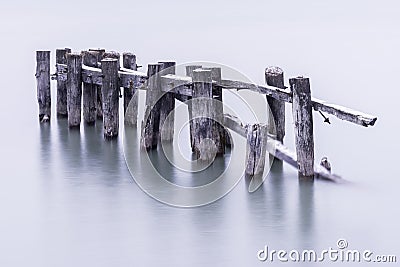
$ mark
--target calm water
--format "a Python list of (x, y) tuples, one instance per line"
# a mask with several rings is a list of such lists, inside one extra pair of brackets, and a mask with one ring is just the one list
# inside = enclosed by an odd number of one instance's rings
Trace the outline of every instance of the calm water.
[[(315, 1), (299, 4), (286, 2), (278, 3), (231, 3), (173, 4), (157, 3), (159, 9), (144, 3), (135, 5), (130, 2), (115, 6), (69, 2), (59, 14), (53, 2), (44, 1), (37, 4), (26, 3), (2, 4), (0, 15), (2, 42), (0, 132), (0, 182), (0, 266), (257, 266), (272, 264), (257, 261), (257, 251), (267, 245), (272, 249), (324, 249), (335, 247), (338, 238), (346, 238), (351, 249), (369, 249), (378, 254), (397, 254), (400, 258), (400, 230), (398, 155), (399, 150), (397, 108), (400, 96), (397, 84), (400, 40), (398, 6), (394, 0), (377, 5), (369, 1), (352, 2), (340, 1), (320, 3)], [(328, 156), (336, 173), (341, 174), (349, 183), (339, 185), (318, 181), (313, 184), (300, 182), (294, 169), (287, 165), (272, 169), (263, 186), (253, 194), (247, 193), (248, 181), (242, 179), (227, 197), (201, 208), (175, 208), (158, 202), (142, 191), (132, 178), (125, 161), (122, 137), (110, 142), (103, 141), (101, 121), (93, 127), (82, 126), (80, 130), (67, 130), (67, 120), (53, 117), (49, 125), (38, 124), (35, 84), (35, 49), (50, 49), (54, 58), (55, 48), (69, 46), (77, 50), (97, 46), (123, 51), (134, 50), (140, 64), (168, 59), (184, 62), (199, 60), (214, 61), (231, 66), (258, 83), (263, 83), (263, 69), (269, 65), (280, 65), (285, 71), (286, 78), (301, 74), (310, 77), (314, 96), (376, 115), (379, 119), (375, 127), (365, 128), (331, 118), (332, 124), (327, 126), (318, 114), (314, 112), (316, 157)], [(293, 149), (294, 142), (290, 106), (287, 106), (287, 127), (286, 144)], [(104, 11), (116, 19), (112, 24), (99, 20)], [(194, 33), (207, 37), (203, 43), (191, 43)], [(226, 156), (214, 170), (217, 174), (230, 159)], [(55, 112), (55, 83), (52, 83), (53, 107)], [(177, 175), (170, 178), (182, 183), (188, 181)], [(233, 38), (240, 33), (246, 33), (247, 39)], [(93, 8), (93, 16), (85, 12), (89, 7)], [(73, 10), (75, 21), (67, 20)]]

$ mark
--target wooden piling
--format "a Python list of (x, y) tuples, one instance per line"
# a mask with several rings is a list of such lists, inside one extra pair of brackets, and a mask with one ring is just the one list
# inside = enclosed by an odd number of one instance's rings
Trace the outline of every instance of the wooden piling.
[[(96, 114), (98, 119), (102, 119), (103, 118), (102, 99), (102, 95), (101, 86), (95, 85), (97, 93), (96, 106)], [(89, 49), (89, 51), (97, 52), (98, 54), (97, 62), (99, 66), (99, 64), (103, 58), (104, 52), (105, 54), (105, 49), (97, 48), (99, 49)]]
[(109, 58), (116, 59), (117, 59), (117, 65), (119, 70), (120, 68), (120, 54), (118, 52), (114, 51), (107, 51), (103, 53), (102, 58), (103, 59)]
[(82, 91), (82, 58), (81, 54), (75, 53), (68, 53), (67, 56), (67, 101), (68, 119), (68, 123), (69, 127), (79, 127), (81, 120), (81, 113)]
[[(175, 98), (172, 93), (166, 92), (161, 96), (160, 100), (160, 135), (161, 141), (172, 141), (174, 133), (174, 120)], [(160, 76), (171, 74), (175, 74), (176, 70), (176, 62), (163, 61), (165, 62), (159, 62), (161, 65), (161, 69)]]
[[(212, 115), (215, 119), (213, 123), (213, 131), (216, 133), (215, 140), (217, 148), (217, 154), (225, 154), (225, 149), (226, 131), (222, 124), (223, 122), (223, 110), (222, 87), (213, 84), (212, 88), (213, 98), (214, 99), (213, 104), (213, 109), (211, 112), (215, 113)], [(212, 80), (218, 83), (220, 83), (222, 79), (221, 68), (217, 67), (208, 67), (203, 69), (211, 71)]]
[[(57, 76), (57, 106), (56, 104), (57, 115), (63, 117), (67, 117), (68, 114), (67, 109), (67, 90), (66, 81)], [(71, 49), (67, 48), (63, 49), (56, 49), (56, 63), (59, 64), (67, 64), (67, 60), (66, 57), (67, 53), (71, 53)]]
[(251, 124), (246, 125), (247, 135), (247, 153), (246, 151), (247, 156), (246, 167), (245, 171), (246, 175), (253, 176), (258, 174), (262, 174), (264, 169), (265, 163), (265, 158), (267, 147), (267, 125), (263, 124)]
[(310, 178), (314, 178), (314, 151), (313, 128), (313, 121), (312, 110), (311, 93), (309, 79), (301, 77), (289, 79), (290, 86), (293, 96), (293, 101), (292, 105), (295, 128), (295, 137), (297, 158), (299, 175)]
[[(285, 102), (276, 99), (270, 96), (266, 96), (266, 99), (271, 112), (268, 117), (268, 130), (269, 134), (276, 135), (276, 140), (280, 141), (283, 144), (285, 133)], [(265, 69), (265, 80), (266, 84), (272, 86), (284, 89), (285, 88), (284, 83), (284, 74), (282, 68), (272, 66)], [(271, 155), (269, 159), (274, 161), (282, 163), (282, 161), (275, 157)]]
[(193, 71), (192, 105), (193, 127), (194, 136), (193, 137), (194, 151), (198, 159), (208, 161), (213, 160), (217, 152), (216, 139), (217, 134), (213, 128), (215, 117), (215, 113), (213, 112), (214, 106), (212, 99), (212, 74), (210, 70), (198, 69)]
[(49, 122), (51, 115), (51, 103), (50, 80), (50, 51), (36, 51), (36, 59), (37, 63), (36, 68), (37, 90), (37, 98), (39, 106), (39, 122)]
[[(270, 108), (272, 117), (269, 118), (269, 127), (268, 131), (271, 135), (273, 132), (272, 126), (275, 125), (276, 135), (276, 140), (277, 140), (283, 143), (283, 141), (285, 134), (285, 103), (270, 96), (266, 96), (267, 102)], [(265, 69), (265, 80), (267, 85), (273, 86), (279, 88), (285, 89), (284, 82), (284, 74), (282, 68), (272, 66)]]
[[(194, 128), (193, 124), (192, 107), (192, 102), (190, 101), (188, 101), (188, 107), (189, 125), (190, 144), (193, 152), (194, 150), (193, 138), (194, 134), (193, 130)], [(189, 65), (185, 67), (186, 71), (186, 76), (193, 78), (193, 71), (196, 69), (202, 68), (202, 66), (200, 65)]]
[(103, 78), (102, 83), (102, 90), (103, 112), (103, 128), (104, 138), (109, 139), (115, 138), (118, 136), (119, 124), (119, 87), (118, 68), (119, 70), (118, 60), (114, 58), (106, 58), (101, 61), (101, 66)]
[[(94, 124), (96, 120), (96, 113), (97, 91), (97, 86), (93, 84), (87, 83), (83, 83), (83, 112), (84, 121), (88, 124)], [(98, 59), (98, 52), (94, 51), (83, 51), (82, 56), (83, 64), (90, 67), (97, 67)]]
[[(137, 83), (136, 79), (130, 79), (129, 87), (124, 87), (124, 124), (131, 126), (137, 125), (138, 105), (138, 98), (137, 87), (136, 89)], [(137, 70), (136, 57), (133, 53), (123, 53), (123, 67), (128, 69)]]
[(146, 96), (146, 104), (144, 118), (142, 122), (141, 147), (147, 150), (158, 147), (157, 146), (159, 138), (160, 110), (160, 106), (158, 100), (160, 96), (160, 92), (161, 86), (159, 73), (161, 68), (161, 64), (149, 64), (147, 74), (148, 78)]

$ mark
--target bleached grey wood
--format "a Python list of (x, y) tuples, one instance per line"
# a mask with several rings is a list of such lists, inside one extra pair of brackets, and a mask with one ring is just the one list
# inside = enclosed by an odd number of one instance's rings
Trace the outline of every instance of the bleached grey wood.
[[(138, 105), (138, 98), (139, 94), (137, 92), (137, 81), (138, 77), (131, 77), (129, 81), (129, 86), (124, 86), (124, 123), (127, 125), (133, 126), (137, 125)], [(137, 70), (136, 57), (133, 53), (123, 53), (123, 68), (136, 71)]]
[(118, 52), (114, 51), (105, 51), (102, 55), (102, 59), (107, 59), (105, 58), (113, 59), (117, 59), (117, 63), (118, 69), (119, 70), (121, 66), (120, 65), (120, 54)]
[[(101, 61), (104, 59), (116, 59), (117, 61), (117, 66), (119, 71), (120, 65), (120, 55), (118, 52), (114, 51), (104, 51), (101, 56), (100, 60), (99, 61), (100, 63), (99, 68), (101, 68), (102, 70)], [(104, 113), (103, 108), (104, 108), (103, 99), (102, 99), (104, 95), (103, 92), (103, 88), (102, 90), (101, 88), (102, 92), (99, 96), (98, 101), (98, 106), (102, 107), (101, 108), (100, 112), (98, 112), (98, 117), (100, 118), (104, 117), (101, 115)], [(121, 90), (119, 83), (119, 79), (118, 82), (118, 89), (119, 95)], [(104, 123), (104, 118), (103, 121)]]
[(68, 124), (70, 128), (75, 127), (80, 127), (81, 117), (82, 93), (82, 55), (79, 53), (68, 53), (67, 56), (67, 100), (68, 120)]
[(118, 60), (114, 58), (106, 58), (101, 61), (101, 67), (103, 75), (102, 86), (103, 115), (103, 128), (104, 138), (109, 139), (115, 138), (118, 136), (119, 128), (119, 88), (120, 90), (118, 79)]
[[(180, 88), (178, 87), (188, 88), (190, 93), (189, 92), (190, 96), (192, 96), (193, 90), (192, 91), (193, 86), (192, 81), (193, 75), (193, 71), (197, 69), (201, 69), (203, 67), (200, 65), (189, 65), (185, 67), (186, 75), (186, 81), (190, 82), (189, 86), (183, 85), (179, 83), (183, 80), (181, 77), (180, 81), (176, 81), (174, 85), (174, 88)], [(188, 108), (189, 128), (190, 143), (193, 153), (194, 151), (194, 130), (192, 110), (192, 101), (188, 101), (187, 106), (188, 104)], [(182, 94), (184, 93), (182, 92), (178, 92)], [(189, 96), (188, 94), (185, 95)]]
[[(240, 81), (230, 80), (223, 80), (219, 81), (215, 81), (216, 85), (221, 87), (224, 89), (247, 90), (253, 91), (270, 96), (281, 101), (290, 102), (292, 101), (291, 92), (288, 90), (266, 85), (262, 86), (250, 83)], [(179, 76), (173, 75), (169, 75), (162, 78), (169, 80), (167, 82), (174, 85), (175, 90), (181, 90), (181, 86), (190, 86), (191, 82), (190, 76), (186, 77)], [(190, 96), (190, 91), (183, 90), (182, 93)], [(186, 66), (194, 68), (195, 69), (200, 67), (198, 66)]]
[(290, 85), (293, 96), (292, 110), (295, 129), (295, 139), (299, 175), (306, 177), (313, 178), (314, 174), (314, 149), (313, 126), (312, 106), (310, 84), (308, 78), (298, 77), (289, 80)]
[(247, 137), (247, 131), (245, 127), (239, 119), (235, 116), (228, 114), (224, 114), (224, 126), (232, 130), (237, 133), (243, 137)]
[(123, 87), (130, 86), (130, 84), (132, 80), (136, 82), (135, 83), (136, 90), (143, 86), (146, 83), (147, 79), (148, 78), (146, 73), (144, 73), (137, 71), (129, 70), (125, 68), (121, 68), (119, 72), (120, 82), (120, 86)]
[[(92, 82), (87, 83), (83, 83), (83, 93), (82, 91), (83, 98), (83, 113), (84, 121), (88, 124), (94, 124), (96, 120), (97, 115), (96, 111), (97, 101), (97, 91), (98, 85), (94, 84), (92, 79), (89, 80)], [(82, 61), (84, 65), (91, 67), (96, 67), (99, 56), (99, 52), (95, 51), (82, 51)]]
[[(335, 116), (340, 119), (348, 121), (365, 127), (374, 125), (378, 117), (371, 115), (367, 114), (348, 108), (339, 105), (333, 104), (320, 100), (316, 98), (312, 98), (312, 106), (315, 111), (321, 111)], [(265, 94), (278, 100), (287, 102), (292, 104), (292, 95), (290, 91), (285, 89), (281, 89), (276, 87), (270, 86), (259, 86), (252, 84), (238, 81), (223, 80), (220, 85), (227, 89), (234, 89), (241, 90), (246, 89)]]
[(264, 169), (265, 164), (265, 160), (267, 141), (267, 133), (268, 129), (266, 124), (260, 124), (249, 124), (245, 126), (247, 135), (246, 165), (245, 170), (246, 175), (252, 176), (262, 174)]
[[(118, 72), (120, 79), (120, 86), (122, 87), (129, 86), (131, 81), (137, 77), (138, 77), (137, 82), (137, 87), (142, 86), (146, 82), (147, 78), (147, 74), (137, 71), (129, 70), (125, 68), (121, 68)], [(102, 84), (102, 76), (101, 69), (96, 67), (90, 67), (82, 64), (82, 81), (85, 83), (92, 83), (101, 86)], [(66, 74), (67, 70), (67, 66), (64, 64), (56, 64), (57, 70), (57, 77), (66, 82), (67, 76)]]
[(103, 58), (103, 54), (104, 54), (106, 50), (102, 48), (90, 48), (89, 51), (98, 52), (98, 63), (100, 63), (102, 58)]
[[(371, 115), (345, 107), (320, 100), (316, 98), (312, 98), (312, 106), (315, 111), (319, 111), (336, 116), (340, 119), (364, 126), (373, 126), (377, 120), (376, 116)], [(224, 89), (249, 90), (261, 93), (283, 102), (292, 103), (292, 95), (290, 90), (278, 88), (273, 86), (261, 86), (239, 81), (226, 80), (222, 80), (220, 84), (216, 83)], [(187, 96), (191, 96), (191, 89), (190, 89), (192, 82), (190, 77), (185, 77), (174, 75), (166, 75), (162, 77), (163, 82), (162, 91), (169, 90), (168, 88), (174, 87), (173, 92)], [(146, 74), (139, 72), (126, 72), (125, 70), (119, 72), (121, 82), (121, 86), (129, 86), (129, 82), (133, 76), (141, 77), (139, 87), (147, 78)], [(63, 75), (64, 67), (62, 64), (57, 64), (57, 74), (61, 80), (67, 79), (64, 73)], [(84, 68), (83, 75), (83, 81), (88, 83), (89, 79), (86, 76), (92, 73)], [(94, 75), (92, 78), (96, 84), (101, 84), (101, 77)]]
[[(66, 117), (68, 115), (67, 108), (67, 96), (66, 77), (64, 81), (57, 73), (57, 77), (57, 106), (56, 104), (57, 115)], [(62, 64), (66, 64), (67, 63), (66, 54), (71, 52), (71, 49), (67, 48), (63, 49), (56, 49), (56, 63)], [(65, 70), (65, 74), (66, 76), (66, 72)]]
[(281, 101), (290, 102), (292, 101), (292, 95), (290, 91), (289, 90), (276, 87), (267, 85), (262, 86), (250, 83), (240, 81), (226, 80), (222, 80), (220, 86), (221, 86), (226, 89), (230, 89), (243, 90), (245, 89), (260, 93), (274, 98)]
[(193, 129), (193, 137), (194, 153), (200, 160), (207, 161), (213, 160), (218, 151), (216, 141), (218, 134), (214, 129), (215, 111), (214, 112), (215, 107), (212, 98), (212, 74), (211, 70), (197, 69), (193, 71), (193, 93), (192, 103)]
[(211, 70), (212, 86), (213, 108), (211, 111), (213, 119), (214, 119), (213, 124), (214, 140), (217, 147), (217, 154), (225, 154), (225, 141), (226, 139), (225, 134), (225, 130), (223, 126), (223, 103), (222, 88), (216, 84), (221, 82), (222, 76), (222, 71), (220, 67), (208, 67), (202, 69)]
[[(94, 77), (88, 77), (90, 78), (89, 81), (94, 83), (95, 84), (96, 84), (97, 97), (96, 98), (96, 115), (98, 119), (102, 119), (103, 118), (102, 101), (101, 79), (101, 76), (100, 78)], [(97, 63), (97, 67), (100, 68), (100, 66), (99, 66), (105, 52), (105, 49), (99, 48), (95, 49), (89, 49), (89, 51), (97, 52), (98, 54)], [(83, 77), (83, 81), (85, 82), (85, 80)], [(100, 83), (98, 83), (98, 80), (100, 80)], [(99, 68), (100, 73), (101, 75), (101, 71)], [(83, 74), (85, 73), (83, 70)]]
[[(283, 143), (283, 141), (285, 134), (285, 102), (280, 101), (270, 96), (266, 96), (267, 102), (269, 106), (271, 113), (268, 119), (268, 132), (271, 134), (276, 134), (276, 139)], [(265, 80), (267, 85), (272, 86), (283, 89), (285, 89), (284, 82), (284, 76), (282, 68), (272, 66), (265, 69)]]
[(36, 51), (36, 74), (35, 74), (37, 82), (37, 98), (39, 106), (39, 122), (46, 122), (50, 121), (51, 113), (51, 103), (50, 80), (50, 51)]
[(148, 150), (156, 148), (160, 137), (159, 131), (160, 117), (160, 106), (158, 100), (160, 96), (161, 90), (160, 76), (159, 73), (161, 68), (161, 64), (149, 64), (147, 76), (148, 76), (146, 96), (146, 102), (144, 118), (142, 122), (141, 145), (142, 148)]
[[(267, 151), (275, 157), (283, 161), (296, 168), (298, 167), (296, 152), (292, 151), (288, 148), (283, 145), (280, 141), (274, 139), (275, 136), (269, 135), (267, 141)], [(244, 124), (236, 117), (228, 114), (224, 114), (224, 126), (237, 133), (242, 137), (247, 138), (247, 130)], [(343, 182), (343, 179), (338, 175), (329, 172), (324, 168), (317, 164), (314, 167), (315, 178), (318, 178), (336, 182)]]
[(190, 96), (192, 95), (191, 84), (192, 86), (192, 81), (191, 77), (185, 77), (169, 74), (167, 75), (163, 75), (161, 78), (161, 90), (164, 92), (171, 92), (182, 95), (186, 96)]
[[(314, 98), (312, 98), (312, 106), (315, 111), (321, 111), (335, 116), (340, 119), (348, 121), (365, 127), (374, 125), (377, 119), (377, 117), (367, 114), (348, 108), (339, 105), (333, 104)], [(290, 103), (292, 102), (292, 96), (290, 91), (271, 86), (258, 86), (253, 84), (237, 81), (223, 80), (220, 85), (227, 89), (235, 89), (240, 90), (247, 89), (264, 94), (265, 94), (278, 100), (283, 101)]]
[[(101, 88), (103, 76), (102, 72), (100, 68), (88, 66), (84, 64), (83, 66), (82, 64), (82, 82), (84, 83), (93, 84), (97, 86), (97, 90), (101, 90)], [(100, 97), (99, 102), (102, 102)]]
[(67, 80), (67, 63), (63, 64), (56, 63), (56, 70), (57, 82), (60, 81), (66, 82)]
[(316, 98), (312, 98), (312, 105), (314, 110), (324, 112), (335, 116), (340, 119), (348, 121), (365, 127), (373, 126), (377, 120), (377, 117), (367, 114), (348, 108), (339, 105), (328, 103), (322, 100)]
[[(162, 92), (160, 99), (160, 135), (161, 141), (172, 141), (174, 133), (174, 116), (175, 102), (174, 93), (170, 92)], [(161, 66), (160, 76), (171, 74), (175, 75), (176, 67), (176, 62), (166, 61), (162, 62), (158, 62), (162, 65)], [(160, 88), (162, 88), (162, 83)]]

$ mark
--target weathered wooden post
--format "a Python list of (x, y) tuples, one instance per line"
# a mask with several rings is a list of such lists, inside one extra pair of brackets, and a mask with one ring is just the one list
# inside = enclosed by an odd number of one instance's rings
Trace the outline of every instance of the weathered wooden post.
[(99, 53), (98, 56), (99, 56), (98, 61), (100, 63), (104, 53), (105, 53), (105, 49), (101, 48), (90, 48), (89, 51), (97, 52)]
[[(66, 81), (57, 76), (57, 103), (56, 107), (57, 111), (57, 115), (66, 117), (68, 115), (67, 108), (67, 92)], [(56, 63), (59, 64), (67, 64), (67, 60), (66, 57), (67, 53), (71, 53), (71, 49), (67, 48), (63, 49), (56, 49)], [(57, 72), (58, 74), (58, 69)]]
[(313, 128), (313, 121), (312, 110), (311, 93), (309, 79), (301, 77), (289, 79), (290, 85), (293, 96), (292, 108), (295, 127), (295, 137), (297, 157), (299, 175), (305, 177), (314, 178), (314, 151)]
[(118, 68), (119, 70), (118, 60), (114, 58), (106, 58), (101, 61), (101, 67), (103, 76), (102, 83), (102, 90), (103, 112), (103, 128), (104, 138), (109, 139), (115, 138), (118, 136), (119, 124), (119, 85)]
[(79, 127), (81, 120), (81, 113), (82, 91), (82, 58), (81, 54), (75, 53), (68, 53), (67, 56), (67, 101), (68, 119), (68, 123), (69, 127)]
[(114, 51), (107, 51), (103, 53), (102, 58), (103, 59), (109, 58), (116, 59), (117, 59), (117, 65), (119, 70), (120, 66), (120, 54), (118, 52)]
[(194, 151), (199, 159), (207, 161), (213, 160), (217, 152), (216, 139), (217, 133), (215, 132), (213, 127), (215, 118), (214, 105), (212, 98), (212, 74), (210, 70), (200, 69), (193, 70), (192, 105), (193, 127), (194, 136), (193, 137)]
[(161, 68), (161, 64), (149, 64), (147, 74), (148, 78), (146, 96), (146, 106), (145, 110), (144, 119), (142, 122), (141, 147), (147, 150), (158, 147), (157, 146), (159, 138), (160, 110), (160, 106), (158, 100), (160, 96), (160, 90), (161, 86), (159, 73)]
[[(124, 121), (126, 125), (132, 126), (137, 125), (138, 103), (138, 95), (136, 87), (137, 83), (136, 78), (132, 78), (129, 83), (129, 87), (124, 87)], [(123, 53), (123, 67), (128, 69), (137, 70), (136, 57), (133, 53)]]
[[(96, 87), (97, 94), (96, 105), (96, 110), (97, 118), (101, 119), (103, 118), (102, 101), (102, 95), (101, 86), (97, 85), (93, 85)], [(97, 48), (99, 49), (89, 49), (89, 51), (98, 52), (98, 54), (97, 63), (99, 64), (103, 58), (104, 52), (105, 54), (105, 49)]]
[[(271, 135), (276, 133), (276, 139), (282, 143), (284, 139), (285, 133), (285, 102), (281, 101), (269, 96), (266, 96), (267, 102), (271, 112), (268, 118), (268, 131)], [(284, 83), (284, 74), (282, 68), (272, 66), (265, 69), (265, 80), (266, 84), (272, 86), (284, 89), (285, 88)], [(278, 158), (274, 159), (281, 162)]]
[[(217, 149), (217, 154), (225, 154), (225, 129), (222, 125), (223, 121), (223, 117), (222, 88), (213, 84), (212, 86), (213, 100), (214, 98), (213, 106), (215, 108), (211, 111), (214, 113), (213, 116), (215, 119), (213, 123), (213, 131), (216, 133), (215, 138)], [(222, 79), (221, 68), (217, 67), (207, 67), (206, 69), (211, 71), (212, 81), (220, 83)]]
[[(97, 91), (97, 87), (92, 83), (83, 83), (83, 115), (84, 119), (87, 124), (94, 124), (96, 120), (96, 113)], [(82, 56), (83, 64), (90, 67), (97, 67), (98, 57), (98, 52), (92, 51), (83, 51)]]
[(265, 158), (267, 146), (267, 125), (263, 124), (251, 124), (246, 125), (247, 135), (247, 152), (246, 150), (247, 158), (246, 167), (245, 171), (246, 175), (253, 176), (258, 174), (262, 174), (264, 169), (265, 163)]
[(50, 51), (36, 51), (36, 59), (37, 63), (36, 68), (36, 74), (35, 74), (37, 81), (37, 96), (39, 107), (39, 122), (49, 122), (51, 115), (51, 103), (50, 80)]
[[(194, 150), (193, 138), (194, 134), (193, 129), (194, 128), (193, 124), (192, 107), (192, 102), (190, 101), (188, 101), (188, 107), (189, 125), (190, 144), (193, 152)], [(193, 78), (193, 71), (196, 69), (202, 68), (202, 66), (200, 65), (189, 65), (185, 67), (186, 71), (186, 76)]]
[[(285, 135), (285, 103), (272, 97), (267, 96), (267, 101), (271, 111), (272, 115), (269, 119), (269, 128), (268, 130), (271, 135), (274, 131), (271, 127), (275, 124), (276, 135), (276, 139), (282, 143)], [(272, 66), (265, 69), (265, 78), (266, 84), (272, 86), (283, 89), (285, 88), (284, 83), (284, 74), (282, 68)]]
[[(175, 98), (173, 94), (168, 92), (164, 92), (162, 96), (159, 101), (160, 101), (160, 133), (161, 141), (172, 141), (174, 133), (174, 116), (175, 102)], [(171, 74), (175, 74), (176, 70), (176, 62), (169, 62), (159, 62), (161, 65), (161, 69), (160, 76)]]

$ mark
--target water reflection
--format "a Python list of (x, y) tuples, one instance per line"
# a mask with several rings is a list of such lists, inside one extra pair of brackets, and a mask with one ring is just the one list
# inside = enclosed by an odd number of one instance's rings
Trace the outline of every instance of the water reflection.
[(45, 124), (40, 124), (40, 164), (41, 168), (39, 169), (45, 172), (51, 169), (52, 165), (52, 149), (50, 149), (52, 145), (51, 130), (51, 125), (48, 123), (43, 123)]
[[(150, 151), (148, 155), (140, 151), (138, 145), (139, 138), (137, 129), (127, 127), (123, 130), (130, 138), (122, 140), (122, 136), (115, 140), (103, 140), (101, 121), (93, 126), (83, 125), (80, 130), (68, 129), (67, 120), (59, 119), (56, 124), (41, 128), (41, 162), (52, 162), (49, 166), (57, 170), (56, 181), (50, 186), (43, 187), (46, 203), (62, 203), (67, 206), (61, 211), (50, 209), (43, 213), (43, 217), (56, 216), (78, 230), (81, 222), (74, 222), (76, 214), (89, 214), (88, 219), (112, 225), (115, 217), (127, 221), (124, 225), (124, 232), (130, 233), (133, 250), (146, 253), (138, 258), (146, 259), (155, 246), (163, 244), (169, 247), (168, 251), (177, 250), (199, 263), (206, 262), (207, 256), (229, 262), (231, 254), (221, 254), (221, 251), (229, 251), (242, 255), (240, 264), (244, 264), (254, 257), (254, 253), (266, 244), (278, 247), (281, 241), (293, 244), (300, 241), (300, 248), (313, 243), (314, 213), (313, 184), (306, 181), (298, 181), (294, 171), (289, 171), (278, 162), (274, 163), (264, 184), (254, 193), (248, 194), (249, 179), (244, 179), (226, 196), (220, 200), (200, 208), (184, 209), (171, 207), (156, 201), (140, 191), (138, 186), (132, 182), (124, 160), (124, 154), (138, 165), (137, 173), (148, 180), (146, 165), (142, 162), (149, 156), (154, 166), (171, 182), (192, 186), (205, 183), (221, 173), (231, 163), (229, 156), (218, 158), (216, 162), (195, 179), (190, 173), (177, 170), (167, 161), (160, 150)], [(169, 253), (159, 252), (162, 256), (157, 260), (161, 265), (166, 258), (169, 262), (180, 261), (177, 256)], [(173, 197), (177, 199), (190, 196), (177, 193)], [(162, 193), (164, 189), (160, 183), (158, 190)], [(55, 225), (51, 231), (61, 231)], [(51, 135), (51, 126), (55, 133), (53, 139)], [(297, 221), (295, 227), (291, 226), (293, 221)], [(126, 150), (126, 145), (132, 149)], [(235, 146), (236, 149), (245, 147)]]
[[(273, 228), (276, 232), (281, 232), (285, 230), (285, 214), (287, 213), (285, 201), (290, 201), (291, 198), (288, 190), (284, 188), (285, 179), (281, 165), (274, 163), (272, 165), (265, 182), (258, 190), (251, 194), (247, 194), (248, 204), (248, 209), (252, 218), (253, 227), (257, 228), (262, 227)], [(250, 180), (246, 179), (246, 186), (247, 188)]]
[[(187, 170), (177, 167), (181, 164), (176, 161), (183, 159), (182, 157), (176, 156), (176, 153), (181, 153), (181, 151), (175, 151), (172, 144), (165, 142), (162, 147), (157, 148), (159, 149), (147, 151), (150, 161), (160, 175), (166, 180), (178, 185), (191, 187), (205, 185), (214, 181), (225, 171), (230, 161), (230, 149), (226, 149), (226, 154), (222, 156), (217, 156), (211, 164), (196, 161), (195, 157), (192, 158), (193, 162), (191, 164), (192, 168)], [(192, 171), (192, 169), (204, 169), (201, 171)], [(185, 149), (190, 150), (189, 145)], [(164, 154), (168, 152), (168, 157)]]
[(314, 228), (313, 230), (314, 224), (314, 180), (307, 178), (299, 177), (298, 185), (299, 203), (298, 215), (300, 224), (299, 225), (300, 241), (302, 241), (302, 247), (311, 247), (315, 245), (314, 240)]
[(122, 181), (125, 177), (122, 177), (121, 172), (124, 167), (123, 151), (122, 148), (120, 138), (105, 140), (103, 136), (103, 126), (101, 120), (97, 120), (95, 125), (84, 125), (83, 130), (84, 141), (83, 142), (85, 162), (85, 168), (87, 173), (95, 177), (99, 182), (104, 182), (107, 186), (112, 186)]
[(269, 191), (271, 195), (268, 201), (270, 203), (270, 208), (272, 209), (274, 220), (278, 222), (281, 221), (281, 222), (285, 220), (286, 208), (285, 203), (285, 199), (289, 199), (285, 194), (286, 192), (284, 188), (285, 184), (284, 183), (284, 179), (282, 162), (273, 158), (273, 163), (269, 175), (269, 181), (268, 186), (271, 187)]

